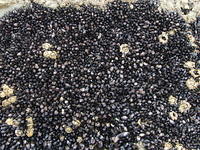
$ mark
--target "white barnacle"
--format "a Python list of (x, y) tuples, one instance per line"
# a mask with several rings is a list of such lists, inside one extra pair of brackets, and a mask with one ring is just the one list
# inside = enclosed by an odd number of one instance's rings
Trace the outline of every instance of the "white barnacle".
[(200, 69), (192, 69), (188, 72), (195, 78), (196, 78), (200, 76)]
[(76, 141), (79, 143), (81, 143), (83, 140), (83, 138), (79, 136)]
[(43, 55), (45, 58), (56, 59), (58, 58), (58, 52), (54, 51), (44, 51)]
[(144, 144), (144, 142), (143, 144), (140, 140), (140, 142), (136, 143), (136, 145), (138, 149), (139, 150), (146, 150)]
[(195, 37), (191, 34), (188, 34), (187, 36), (189, 40), (191, 45), (195, 47), (198, 47), (195, 42), (196, 42), (196, 41)]
[(123, 54), (125, 54), (129, 53), (129, 45), (127, 44), (124, 44), (120, 45), (120, 52)]
[(183, 113), (188, 111), (191, 107), (190, 103), (185, 100), (182, 100), (179, 105), (179, 109), (178, 107), (179, 112)]
[(15, 131), (15, 135), (19, 137), (24, 136), (24, 132), (22, 130), (16, 129)]
[(168, 33), (164, 32), (161, 33), (163, 34), (160, 34), (158, 38), (159, 40), (159, 42), (163, 43), (161, 44), (166, 44), (168, 41)]
[(195, 68), (195, 63), (196, 62), (188, 61), (184, 63), (184, 67), (187, 68), (191, 69), (194, 68)]
[(6, 107), (16, 102), (17, 98), (16, 96), (11, 96), (11, 97), (2, 101), (2, 106), (5, 107)]
[(14, 118), (8, 118), (5, 122), (7, 125), (16, 126), (20, 125), (19, 124), (19, 122), (18, 121), (13, 119)]
[(70, 127), (65, 125), (63, 126), (65, 131), (65, 132), (69, 134), (73, 132), (73, 129)]
[(170, 95), (168, 99), (169, 104), (172, 105), (176, 105), (177, 103), (177, 98), (171, 95)]
[(172, 144), (168, 142), (165, 142), (164, 145), (164, 150), (169, 150), (173, 148)]
[(177, 120), (178, 118), (178, 114), (176, 112), (172, 111), (173, 112), (169, 112), (169, 117), (173, 120)]
[(14, 89), (6, 84), (4, 84), (0, 87), (2, 87), (3, 91), (0, 92), (0, 97), (3, 98), (9, 96), (10, 96), (14, 93)]
[(29, 137), (33, 136), (34, 132), (34, 127), (32, 126), (34, 126), (33, 122), (33, 118), (32, 117), (28, 117), (26, 118), (27, 124), (26, 136), (27, 135)]
[(197, 89), (200, 84), (200, 82), (194, 81), (196, 80), (192, 77), (188, 79), (187, 78), (186, 85), (188, 88), (188, 89), (192, 90)]
[(186, 150), (183, 146), (182, 144), (178, 143), (177, 142), (175, 146), (176, 150)]
[(6, 95), (4, 91), (0, 91), (0, 98), (2, 98), (6, 97)]
[(168, 31), (169, 36), (170, 35), (174, 35), (177, 30), (175, 29)]
[(78, 120), (73, 120), (72, 123), (73, 125), (77, 126), (77, 127), (81, 125), (81, 122)]
[(43, 43), (42, 46), (43, 49), (46, 50), (47, 50), (53, 47), (50, 43)]

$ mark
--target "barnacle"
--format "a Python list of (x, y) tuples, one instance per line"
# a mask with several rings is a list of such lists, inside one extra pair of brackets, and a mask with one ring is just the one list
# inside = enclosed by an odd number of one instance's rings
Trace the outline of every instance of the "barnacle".
[(72, 124), (76, 126), (80, 126), (81, 124), (82, 123), (78, 120), (74, 120), (73, 119)]
[(186, 150), (186, 148), (183, 148), (185, 147), (181, 144), (180, 143), (176, 143), (175, 148), (178, 150)]
[(16, 129), (15, 131), (15, 135), (19, 137), (24, 136), (24, 132), (22, 130)]
[(169, 112), (169, 115), (172, 120), (177, 120), (178, 118), (178, 114), (176, 112), (172, 111), (173, 112)]
[(158, 36), (159, 42), (163, 43), (161, 44), (166, 44), (168, 41), (168, 33), (164, 32), (161, 32), (163, 33)]
[(64, 128), (66, 133), (68, 133), (68, 134), (73, 132), (73, 129), (70, 127), (69, 126), (65, 126)]
[(171, 95), (170, 95), (168, 99), (169, 104), (173, 105), (177, 104), (177, 98)]
[(34, 128), (33, 119), (32, 117), (28, 117), (27, 119), (26, 117), (27, 125), (26, 135), (29, 137), (33, 136), (34, 132)]
[(164, 145), (164, 150), (169, 150), (173, 148), (173, 145), (169, 142), (165, 142)]
[(186, 84), (187, 87), (191, 90), (197, 89), (199, 87), (200, 83), (200, 82), (196, 81), (192, 76), (191, 78), (187, 79)]
[(14, 93), (14, 89), (5, 84), (4, 84), (0, 87), (2, 87), (3, 91), (0, 91), (0, 97), (2, 98), (10, 96)]
[(199, 46), (195, 43), (196, 41), (195, 37), (191, 34), (188, 34), (187, 36), (192, 46), (197, 47)]
[(200, 76), (200, 69), (192, 69), (188, 72), (192, 75), (192, 77), (196, 78)]
[(184, 63), (184, 67), (187, 68), (191, 69), (195, 68), (195, 62), (189, 61), (188, 61)]
[(13, 96), (9, 97), (9, 98), (2, 101), (2, 106), (5, 107), (6, 107), (16, 102), (17, 101), (17, 97), (16, 96)]
[(19, 122), (18, 121), (13, 119), (14, 118), (9, 118), (4, 122), (7, 124), (13, 126), (18, 126), (19, 124)]
[(77, 139), (77, 142), (80, 143), (83, 141), (83, 138), (79, 136)]
[(58, 53), (55, 51), (44, 51), (43, 56), (47, 58), (53, 59), (57, 59), (58, 57)]
[(179, 108), (178, 108), (181, 113), (186, 112), (191, 108), (191, 104), (188, 102), (184, 100), (182, 100), (179, 105)]
[(48, 50), (54, 46), (49, 43), (44, 43), (43, 42), (42, 47), (44, 50)]
[(120, 52), (124, 54), (130, 53), (129, 52), (129, 45), (127, 44), (124, 44), (120, 45)]

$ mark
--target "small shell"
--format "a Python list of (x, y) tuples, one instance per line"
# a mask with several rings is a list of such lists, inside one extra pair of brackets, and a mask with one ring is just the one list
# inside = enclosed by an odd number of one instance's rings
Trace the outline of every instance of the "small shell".
[(6, 107), (16, 102), (17, 98), (16, 96), (13, 96), (7, 99), (2, 101), (2, 106), (5, 107)]
[(176, 150), (186, 150), (183, 146), (182, 144), (178, 143), (176, 143), (176, 147), (175, 145)]
[(7, 125), (16, 126), (20, 125), (18, 124), (20, 123), (12, 118), (8, 118), (5, 122)]
[(196, 78), (200, 76), (200, 69), (192, 69), (188, 72), (195, 78)]
[(172, 120), (177, 120), (178, 118), (178, 114), (176, 112), (172, 111), (173, 112), (169, 112), (169, 115)]
[(168, 34), (166, 32), (162, 32), (161, 36), (160, 34), (158, 38), (159, 40), (159, 42), (163, 43), (161, 44), (166, 44), (168, 41)]
[(194, 78), (189, 78), (186, 82), (186, 86), (191, 90), (197, 89), (200, 84), (200, 82), (196, 82)]
[(120, 47), (120, 52), (124, 54), (130, 53), (129, 52), (129, 45), (127, 44), (122, 44)]
[(182, 102), (181, 100), (178, 110), (179, 108), (179, 112), (183, 113), (188, 111), (191, 107), (190, 103), (184, 100)]
[(15, 135), (19, 137), (22, 136), (24, 136), (24, 132), (22, 130), (16, 129), (15, 131)]
[(14, 89), (5, 84), (3, 84), (2, 87), (3, 91), (1, 92), (1, 96), (0, 97), (4, 98), (3, 97), (2, 95), (4, 95), (6, 98), (6, 96), (10, 96), (14, 93)]
[(189, 69), (195, 68), (195, 62), (189, 61), (188, 61), (184, 63), (184, 67), (187, 68), (191, 68)]
[(47, 50), (53, 47), (50, 43), (43, 43), (42, 46), (43, 49), (46, 50)]
[(64, 128), (66, 133), (68, 133), (68, 134), (73, 132), (73, 129), (71, 127), (65, 126)]
[(170, 105), (176, 105), (177, 103), (177, 98), (171, 95), (170, 97), (169, 95), (168, 101)]
[(78, 120), (73, 120), (72, 123), (73, 125), (77, 126), (77, 127), (81, 125), (81, 122)]
[(33, 118), (32, 117), (28, 117), (27, 119), (26, 117), (27, 124), (27, 128), (26, 135), (29, 137), (33, 136), (34, 132), (33, 123)]
[(79, 143), (81, 143), (83, 140), (83, 138), (79, 136), (76, 141)]
[(56, 59), (58, 58), (58, 53), (55, 51), (44, 51), (43, 55), (45, 58)]
[(169, 150), (173, 148), (172, 144), (168, 142), (165, 142), (164, 145), (164, 150)]
[(168, 31), (169, 36), (170, 35), (174, 35), (176, 31), (176, 29)]

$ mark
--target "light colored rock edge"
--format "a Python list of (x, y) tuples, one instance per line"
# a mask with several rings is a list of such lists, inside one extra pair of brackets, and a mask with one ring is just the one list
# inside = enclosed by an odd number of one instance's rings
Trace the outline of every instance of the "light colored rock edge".
[[(159, 2), (159, 10), (162, 11), (170, 12), (173, 11), (177, 12), (184, 18), (186, 22), (190, 23), (196, 21), (196, 19), (199, 15), (200, 17), (200, 0), (158, 0)], [(60, 6), (61, 7), (65, 7), (71, 5), (79, 7), (79, 6), (83, 4), (87, 5), (91, 4), (98, 7), (103, 8), (105, 8), (106, 4), (113, 1), (114, 0), (32, 0), (34, 2), (42, 5), (46, 7), (49, 7), (55, 9)], [(0, 17), (12, 10), (26, 5), (30, 3), (31, 0), (4, 0), (0, 0)], [(192, 10), (186, 15), (185, 16), (181, 10), (182, 9), (191, 9), (192, 7)], [(123, 1), (132, 3), (136, 1), (144, 1), (142, 0), (123, 0)], [(151, 1), (155, 1), (157, 0), (153, 0)]]

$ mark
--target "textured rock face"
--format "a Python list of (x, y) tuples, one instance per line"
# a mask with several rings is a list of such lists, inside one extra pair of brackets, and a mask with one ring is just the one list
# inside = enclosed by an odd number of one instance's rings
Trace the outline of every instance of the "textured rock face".
[[(199, 68), (199, 53), (195, 52), (200, 49), (192, 35), (188, 36), (187, 31), (192, 30), (178, 14), (160, 12), (158, 7), (152, 3), (147, 1), (138, 2), (131, 4), (125, 2), (117, 1), (108, 4), (105, 10), (95, 8), (91, 6), (82, 6), (80, 10), (72, 6), (58, 9), (52, 9), (33, 3), (27, 8), (13, 12), (0, 20), (0, 50), (1, 58), (0, 77), (1, 93), (6, 93), (5, 85), (14, 91), (7, 97), (0, 97), (1, 104), (0, 109), (0, 149), (84, 149), (146, 149), (161, 149), (176, 148), (199, 149), (200, 116), (199, 107), (199, 85), (192, 89), (187, 88), (186, 82), (190, 79), (199, 84), (199, 77), (190, 75), (190, 70)], [(15, 96), (16, 100), (11, 102), (7, 105), (2, 106), (2, 102), (10, 98), (10, 96)], [(44, 53), (48, 51), (48, 56)]]
[[(100, 8), (105, 8), (105, 5), (108, 3), (114, 1), (112, 0), (0, 0), (0, 12), (1, 16), (9, 11), (10, 11), (17, 7), (17, 8), (25, 5), (29, 5), (32, 1), (33, 2), (43, 5), (45, 7), (47, 7), (55, 9), (59, 7), (65, 7), (71, 5), (78, 7), (83, 4), (85, 5), (89, 5), (91, 4), (96, 6)], [(160, 6), (159, 7), (158, 9), (161, 11), (166, 11), (173, 12), (171, 11), (177, 12), (184, 18), (186, 22), (191, 23), (191, 22), (195, 22), (198, 16), (200, 16), (200, 1), (198, 0), (150, 0), (151, 2), (156, 3)], [(132, 3), (139, 1), (137, 0), (123, 0), (121, 1)]]

